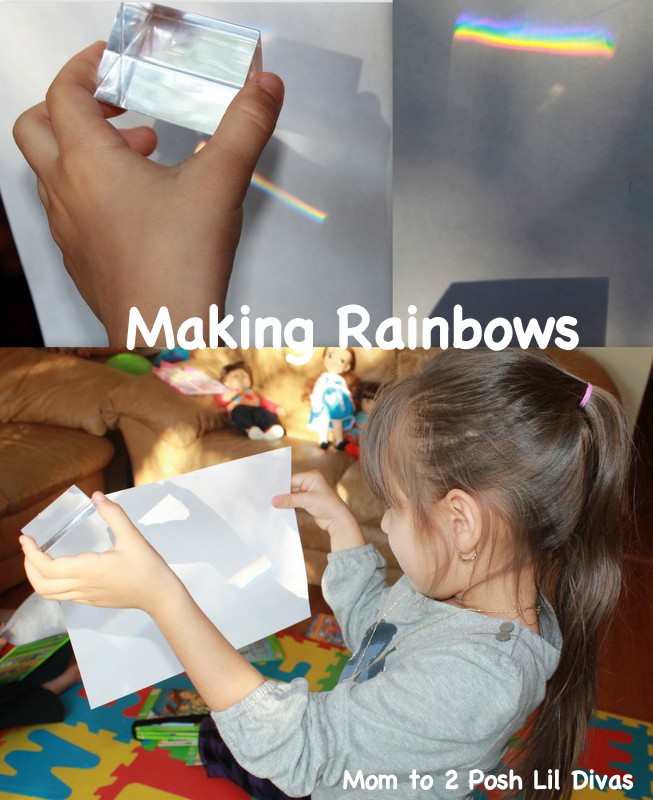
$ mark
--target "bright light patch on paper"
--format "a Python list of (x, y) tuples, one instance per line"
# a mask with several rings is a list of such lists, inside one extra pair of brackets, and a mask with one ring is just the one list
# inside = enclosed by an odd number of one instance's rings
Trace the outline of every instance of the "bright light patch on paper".
[(231, 585), (235, 585), (239, 588), (243, 589), (252, 582), (272, 569), (273, 565), (268, 556), (263, 556), (235, 574), (227, 581)]
[(173, 521), (184, 521), (190, 516), (190, 511), (181, 501), (170, 494), (168, 494), (151, 509), (144, 514), (137, 522), (143, 525), (158, 524)]
[(534, 25), (521, 20), (495, 20), (474, 17), (470, 14), (461, 14), (456, 22), (453, 41), (474, 43), (490, 47), (562, 56), (611, 58), (614, 54), (615, 45), (613, 36), (606, 27), (596, 26), (550, 26)]

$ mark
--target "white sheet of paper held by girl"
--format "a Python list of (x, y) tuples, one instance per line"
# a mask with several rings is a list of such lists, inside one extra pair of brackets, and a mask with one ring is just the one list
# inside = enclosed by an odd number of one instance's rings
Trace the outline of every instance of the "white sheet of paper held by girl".
[[(283, 448), (109, 495), (121, 505), (146, 538), (171, 566), (204, 612), (236, 648), (242, 647), (303, 619), (310, 615), (305, 568), (294, 511), (277, 510), (270, 505), (270, 497), (290, 490), (291, 448)], [(64, 615), (91, 708), (97, 707), (183, 671), (182, 666), (150, 617), (141, 610), (97, 608), (72, 602), (63, 602)], [(53, 557), (110, 549), (112, 542), (109, 530), (88, 497), (76, 487), (71, 488), (22, 529)]]

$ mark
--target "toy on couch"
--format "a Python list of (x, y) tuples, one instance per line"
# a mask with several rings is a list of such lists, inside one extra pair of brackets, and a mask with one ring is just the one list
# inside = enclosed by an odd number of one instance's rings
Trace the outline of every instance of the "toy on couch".
[(343, 433), (352, 427), (355, 421), (355, 406), (354, 399), (360, 382), (354, 372), (355, 366), (355, 354), (352, 348), (343, 349), (336, 347), (326, 347), (323, 354), (324, 371), (314, 383), (310, 396), (311, 410), (308, 428), (318, 434), (320, 447), (326, 450), (329, 446), (329, 431), (331, 431), (334, 445), (338, 450), (344, 450), (346, 443)]
[(215, 396), (216, 402), (226, 408), (234, 425), (252, 440), (274, 440), (282, 438), (286, 433), (280, 422), (278, 416), (285, 416), (285, 410), (280, 406), (265, 398), (253, 389), (253, 376), (250, 368), (242, 360), (226, 365), (222, 371), (220, 380), (229, 390)]
[(358, 408), (353, 425), (346, 435), (346, 444), (344, 450), (350, 455), (355, 458), (359, 458), (360, 454), (360, 446), (361, 436), (363, 429), (368, 417), (374, 406), (375, 400), (381, 385), (377, 382), (362, 382), (358, 391), (357, 406)]

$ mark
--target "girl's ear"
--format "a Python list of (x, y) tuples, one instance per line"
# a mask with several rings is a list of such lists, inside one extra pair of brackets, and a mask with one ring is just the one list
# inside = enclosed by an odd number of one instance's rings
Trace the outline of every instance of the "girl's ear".
[(482, 535), (482, 514), (478, 502), (468, 493), (459, 489), (452, 489), (445, 497), (446, 508), (449, 515), (456, 548), (460, 550), (463, 557), (474, 552), (479, 545)]

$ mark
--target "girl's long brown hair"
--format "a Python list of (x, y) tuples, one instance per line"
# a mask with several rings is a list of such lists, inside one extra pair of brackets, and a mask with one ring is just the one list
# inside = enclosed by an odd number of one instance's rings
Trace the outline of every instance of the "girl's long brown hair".
[[(501, 352), (448, 350), (428, 361), (420, 372), (383, 389), (368, 420), (362, 444), (361, 464), (372, 491), (388, 507), (396, 503), (400, 492), (407, 497), (419, 528), (428, 532), (429, 507), (455, 487), (474, 495), (507, 525), (514, 538), (514, 556), (508, 568), (533, 567), (538, 587), (553, 604), (563, 637), (559, 666), (550, 680), (519, 757), (525, 800), (569, 800), (571, 775), (584, 745), (588, 720), (595, 700), (599, 638), (617, 603), (621, 585), (623, 531), (628, 521), (627, 487), (630, 458), (630, 436), (624, 413), (611, 394), (595, 386), (585, 407), (579, 406), (588, 384), (565, 371), (540, 352), (509, 350)], [(534, 769), (545, 776), (549, 768), (559, 768), (562, 790), (533, 788)]]

